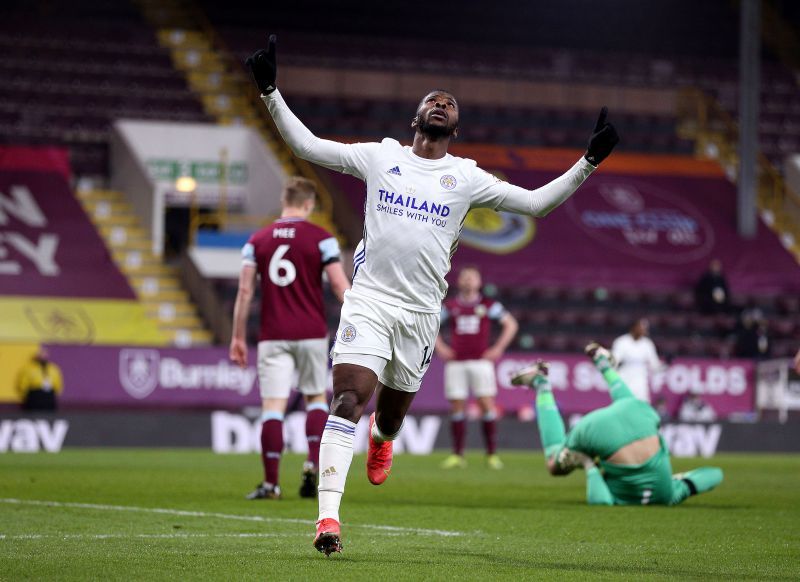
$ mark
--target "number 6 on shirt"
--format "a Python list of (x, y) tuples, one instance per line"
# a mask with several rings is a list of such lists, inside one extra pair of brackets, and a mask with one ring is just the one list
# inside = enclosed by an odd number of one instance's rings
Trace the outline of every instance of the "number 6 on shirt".
[(291, 246), (287, 244), (282, 244), (277, 247), (268, 265), (268, 275), (271, 281), (276, 285), (280, 287), (284, 287), (290, 285), (296, 279), (297, 273), (295, 265), (289, 260), (283, 258)]

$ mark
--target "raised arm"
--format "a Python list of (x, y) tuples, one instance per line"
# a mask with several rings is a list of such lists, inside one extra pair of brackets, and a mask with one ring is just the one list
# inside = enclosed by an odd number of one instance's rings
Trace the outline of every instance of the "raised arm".
[(545, 216), (571, 196), (596, 168), (582, 157), (576, 164), (565, 173), (547, 184), (534, 190), (529, 190), (508, 184), (503, 201), (498, 205), (498, 210), (503, 210), (520, 214), (526, 214), (538, 217)]
[(369, 160), (379, 144), (375, 143), (363, 144), (346, 144), (318, 138), (300, 121), (288, 107), (276, 86), (277, 71), (276, 56), (276, 36), (271, 34), (268, 44), (268, 48), (259, 50), (246, 60), (246, 64), (262, 94), (261, 97), (268, 109), (281, 135), (294, 154), (301, 158), (324, 167), (365, 179)]
[(607, 108), (603, 106), (589, 141), (586, 153), (576, 164), (565, 173), (542, 187), (530, 190), (504, 182), (484, 172), (478, 172), (473, 205), (540, 217), (545, 216), (571, 196), (596, 168), (611, 152), (619, 140), (616, 130), (607, 120)]
[(262, 95), (262, 99), (266, 105), (281, 135), (294, 154), (301, 158), (329, 169), (354, 175), (363, 179), (366, 173), (367, 159), (371, 152), (357, 150), (372, 146), (377, 148), (378, 144), (345, 144), (317, 137), (299, 120), (289, 108), (277, 89), (268, 95)]

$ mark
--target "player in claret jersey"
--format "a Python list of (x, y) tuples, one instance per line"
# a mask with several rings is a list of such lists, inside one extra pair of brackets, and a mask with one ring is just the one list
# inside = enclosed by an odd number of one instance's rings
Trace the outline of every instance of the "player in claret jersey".
[(405, 416), (431, 360), (438, 329), (441, 304), (447, 289), (446, 276), (468, 211), (480, 207), (543, 217), (569, 197), (619, 142), (615, 129), (606, 122), (607, 109), (603, 108), (589, 141), (587, 152), (564, 175), (533, 191), (504, 182), (477, 167), (476, 162), (447, 154), (450, 140), (458, 134), (459, 108), (455, 97), (447, 91), (434, 90), (422, 98), (409, 125), (414, 132), (411, 148), (387, 137), (379, 143), (344, 144), (316, 137), (291, 111), (276, 88), (277, 67), (274, 35), (265, 48), (246, 60), (264, 101), (284, 140), (297, 156), (325, 167), (352, 175), (366, 182), (364, 238), (356, 249), (353, 289), (346, 294), (333, 353), (334, 396), (320, 451), (319, 515), (314, 546), (326, 555), (341, 550), (339, 508), (353, 454), (353, 438), (356, 424), (373, 393), (377, 393), (375, 414), (370, 418), (367, 476), (374, 485), (384, 483), (392, 467), (392, 441), (398, 436)]
[[(436, 342), (436, 352), (445, 362), (445, 394), (451, 406), (451, 427), (453, 454), (444, 461), (442, 467), (447, 469), (467, 467), (463, 454), (466, 432), (465, 404), (471, 389), (483, 414), (482, 423), (488, 466), (493, 469), (502, 469), (504, 465), (496, 453), (496, 421), (497, 413), (495, 403), (497, 388), (494, 362), (501, 356), (513, 338), (518, 328), (517, 320), (498, 302), (484, 297), (480, 294), (482, 283), (480, 271), (475, 267), (469, 266), (459, 270), (457, 296), (445, 301), (441, 313), (441, 323), (449, 323), (450, 345), (439, 335)], [(503, 330), (493, 345), (489, 346), (491, 321), (499, 322)]]
[(316, 192), (313, 182), (302, 178), (292, 178), (287, 181), (282, 194), (282, 215), (277, 221), (253, 234), (243, 249), (243, 260), (234, 312), (233, 329), (229, 357), (241, 366), (247, 365), (246, 325), (258, 273), (261, 287), (261, 321), (257, 363), (262, 403), (262, 423), (261, 438), (264, 479), (247, 499), (280, 499), (279, 465), (283, 448), (283, 420), (294, 374), (298, 371), (298, 388), (304, 397), (307, 411), (306, 428), (309, 451), (304, 467), (300, 496), (316, 497), (319, 450), (322, 432), (328, 417), (328, 406), (325, 396), (328, 365), (328, 336), (323, 299), (322, 276), (326, 274), (335, 295), (341, 300), (349, 284), (341, 265), (338, 241), (330, 234), (306, 220), (314, 208)]

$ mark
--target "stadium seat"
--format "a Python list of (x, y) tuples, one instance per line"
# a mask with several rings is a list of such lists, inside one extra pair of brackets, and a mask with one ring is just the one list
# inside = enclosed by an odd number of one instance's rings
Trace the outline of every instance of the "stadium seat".
[[(71, 4), (69, 13), (56, 21), (39, 18), (36, 3), (17, 3), (0, 9), (0, 49), (4, 57), (0, 62), (0, 75), (12, 81), (0, 88), (0, 99), (9, 109), (24, 112), (7, 131), (0, 112), (0, 143), (45, 143), (66, 145), (70, 149), (73, 169), (77, 175), (108, 175), (108, 166), (88, 150), (97, 147), (107, 149), (108, 129), (111, 120), (120, 117), (196, 121), (208, 120), (197, 97), (189, 91), (181, 74), (173, 68), (168, 52), (158, 44), (154, 31), (143, 19), (138, 10), (127, 3), (118, 3), (123, 10), (109, 10), (109, 4), (82, 0)], [(41, 78), (48, 78), (48, 84), (42, 89)]]

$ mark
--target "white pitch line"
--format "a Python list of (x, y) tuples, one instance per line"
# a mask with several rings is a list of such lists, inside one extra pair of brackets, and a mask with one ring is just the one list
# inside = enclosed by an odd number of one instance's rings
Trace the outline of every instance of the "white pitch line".
[[(265, 523), (288, 523), (304, 525), (315, 525), (314, 520), (265, 517), (261, 516), (228, 514), (221, 513), (180, 510), (165, 508), (149, 508), (145, 507), (113, 505), (37, 500), (25, 500), (13, 498), (0, 498), (0, 503), (23, 505), (102, 510), (100, 511), (123, 511), (171, 515), (185, 517), (201, 517)], [(392, 532), (447, 537), (455, 537), (465, 535), (466, 532), (434, 529), (416, 528), (409, 528), (396, 526), (367, 524), (349, 524), (345, 526)]]
[(0, 534), (0, 539), (17, 540), (50, 538), (65, 539), (93, 539), (97, 540), (108, 539), (172, 539), (195, 538), (265, 538), (294, 537), (305, 536), (305, 534), (271, 533), (225, 533), (215, 534), (193, 533), (172, 533), (170, 534)]
[[(309, 537), (304, 533), (224, 533), (216, 534), (194, 533), (173, 533), (169, 534), (0, 534), (0, 540), (31, 540), (48, 538), (66, 540), (75, 540), (90, 539), (94, 540), (115, 539), (171, 539), (212, 538), (270, 538)], [(387, 532), (387, 536), (396, 537), (408, 535), (408, 533)]]

